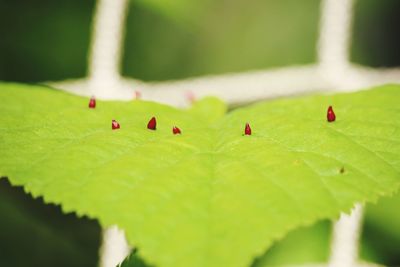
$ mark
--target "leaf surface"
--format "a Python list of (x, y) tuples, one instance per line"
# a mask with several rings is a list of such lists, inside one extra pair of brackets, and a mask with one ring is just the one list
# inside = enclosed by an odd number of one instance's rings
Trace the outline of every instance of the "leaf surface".
[[(356, 93), (330, 96), (317, 96), (260, 103), (224, 114), (225, 106), (216, 99), (205, 99), (186, 111), (151, 102), (98, 102), (96, 109), (88, 109), (88, 99), (36, 86), (1, 84), (0, 89), (1, 106), (0, 163), (0, 176), (7, 176), (15, 185), (22, 185), (35, 196), (43, 196), (46, 201), (63, 204), (64, 211), (72, 211), (99, 219), (104, 226), (116, 224), (125, 230), (130, 243), (139, 248), (139, 256), (151, 265), (162, 267), (190, 266), (194, 267), (249, 266), (255, 257), (264, 253), (271, 244), (292, 229), (325, 218), (336, 218), (341, 211), (348, 211), (356, 202), (375, 201), (381, 195), (388, 194), (396, 190), (400, 181), (400, 116), (398, 104), (400, 87), (390, 85)], [(326, 121), (327, 105), (333, 105), (337, 119), (332, 124)], [(156, 116), (158, 122), (156, 131), (147, 130), (146, 125), (151, 116)], [(250, 122), (253, 135), (243, 136), (244, 124)], [(121, 130), (111, 130), (111, 119), (116, 119), (121, 125)], [(176, 124), (182, 131), (182, 135), (173, 135), (171, 129)]]

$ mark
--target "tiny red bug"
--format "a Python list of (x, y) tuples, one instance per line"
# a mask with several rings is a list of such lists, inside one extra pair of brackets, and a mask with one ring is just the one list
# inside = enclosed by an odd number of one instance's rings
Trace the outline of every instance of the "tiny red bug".
[(327, 120), (328, 122), (332, 122), (335, 121), (336, 117), (336, 116), (333, 110), (332, 106), (329, 106), (327, 112)]
[(172, 129), (173, 134), (181, 134), (181, 130), (177, 127), (175, 125)]
[(93, 95), (90, 99), (88, 106), (90, 108), (95, 108), (96, 106), (96, 100), (94, 96)]
[(112, 120), (112, 130), (119, 129), (120, 129), (120, 125), (116, 120)]
[(246, 135), (251, 135), (252, 133), (251, 127), (250, 127), (249, 123), (246, 123), (244, 133)]
[(154, 117), (152, 117), (148, 123), (147, 126), (148, 129), (152, 130), (156, 130), (156, 123), (157, 125), (156, 120), (156, 118)]

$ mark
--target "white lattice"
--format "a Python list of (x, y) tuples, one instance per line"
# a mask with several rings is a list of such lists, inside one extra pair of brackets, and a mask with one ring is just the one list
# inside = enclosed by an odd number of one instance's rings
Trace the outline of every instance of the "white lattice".
[[(53, 86), (76, 94), (88, 96), (92, 95), (104, 99), (112, 99), (129, 100), (133, 98), (135, 90), (139, 88), (143, 99), (153, 100), (180, 107), (188, 104), (187, 96), (188, 90), (196, 97), (211, 95), (219, 97), (231, 105), (247, 103), (263, 99), (295, 95), (320, 91), (328, 92), (351, 91), (384, 83), (395, 82), (400, 82), (400, 69), (374, 69), (352, 64), (349, 60), (349, 46), (351, 39), (351, 26), (354, 0), (322, 0), (320, 28), (318, 47), (318, 63), (311, 65), (280, 68), (271, 70), (212, 76), (175, 81), (154, 83), (146, 83), (136, 80), (122, 77), (119, 70), (126, 17), (128, 6), (128, 0), (98, 0), (95, 12), (88, 76), (86, 79), (57, 82), (48, 82)], [(362, 217), (362, 207), (357, 204), (351, 216), (343, 215), (334, 226), (330, 261), (326, 266), (333, 267), (341, 267), (368, 266), (358, 263), (358, 242)], [(129, 251), (128, 246), (120, 231), (114, 228), (104, 230), (101, 254), (101, 267), (113, 267), (123, 259)], [(321, 265), (306, 265), (316, 267)], [(242, 88), (246, 88), (245, 94)]]

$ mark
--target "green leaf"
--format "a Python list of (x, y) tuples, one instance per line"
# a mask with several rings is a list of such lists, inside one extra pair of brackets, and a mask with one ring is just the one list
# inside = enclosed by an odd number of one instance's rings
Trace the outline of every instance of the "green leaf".
[[(230, 266), (249, 266), (254, 257), (262, 254), (276, 240), (284, 236), (289, 230), (326, 218), (336, 218), (341, 211), (348, 211), (356, 202), (375, 201), (381, 196), (397, 190), (400, 180), (400, 137), (399, 86), (385, 86), (358, 93), (308, 97), (261, 103), (236, 110), (224, 116), (214, 110), (225, 110), (219, 101), (208, 99), (187, 111), (145, 101), (121, 102), (98, 102), (97, 109), (87, 109), (87, 99), (39, 87), (3, 83), (0, 87), (1, 108), (0, 176), (7, 176), (15, 185), (24, 185), (26, 190), (36, 196), (42, 195), (46, 201), (62, 204), (65, 211), (73, 211), (99, 219), (103, 226), (117, 224), (125, 230), (130, 243), (140, 248), (138, 255), (151, 265), (160, 267), (181, 266)], [(331, 103), (334, 107), (338, 119), (332, 123), (326, 122), (326, 109)], [(153, 115), (158, 118), (157, 131), (146, 130), (147, 122)], [(250, 122), (254, 133), (250, 136), (242, 136), (245, 122)], [(111, 131), (111, 119), (121, 122), (121, 130)], [(171, 128), (174, 124), (182, 129), (183, 135), (172, 135)]]

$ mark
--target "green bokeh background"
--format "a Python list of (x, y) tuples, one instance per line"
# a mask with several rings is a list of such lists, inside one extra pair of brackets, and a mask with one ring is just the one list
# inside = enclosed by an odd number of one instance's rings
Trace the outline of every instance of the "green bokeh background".
[[(320, 0), (195, 0), (138, 0), (131, 3), (128, 17), (122, 70), (123, 75), (149, 81), (178, 79), (203, 75), (264, 69), (294, 65), (310, 64), (316, 61), (316, 47), (320, 4)], [(26, 82), (37, 82), (85, 77), (87, 70), (87, 60), (94, 0), (36, 0), (0, 0), (0, 80)], [(19, 188), (13, 188), (4, 180), (0, 181), (0, 266), (97, 266), (100, 237), (100, 228), (97, 222), (83, 218), (78, 219), (74, 214), (63, 215), (59, 207), (44, 204), (41, 199), (34, 200)], [(400, 31), (399, 0), (360, 0), (356, 2), (351, 51), (351, 60), (356, 63), (374, 67), (391, 67), (400, 65)], [(362, 258), (391, 266), (400, 266), (400, 196), (384, 199), (377, 205), (368, 205), (362, 241)], [(325, 261), (329, 254), (330, 222), (321, 222), (312, 227), (296, 230), (276, 245), (264, 256), (255, 261), (254, 267)]]

